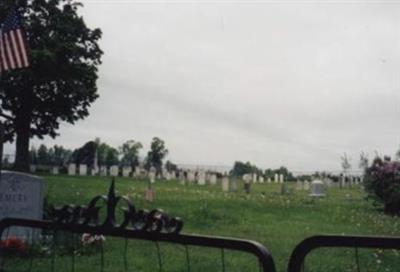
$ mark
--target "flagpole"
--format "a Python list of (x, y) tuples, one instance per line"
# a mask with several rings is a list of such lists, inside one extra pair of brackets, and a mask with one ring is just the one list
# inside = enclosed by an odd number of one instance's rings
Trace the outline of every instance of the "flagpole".
[[(4, 129), (4, 125), (2, 120), (0, 120), (0, 183), (2, 179), (3, 162), (3, 158), (4, 142), (4, 133), (5, 135)], [(0, 69), (1, 67), (0, 76), (0, 81), (1, 83), (3, 79), (3, 75), (4, 71), (1, 62), (0, 64)], [(0, 38), (2, 38), (1, 32), (3, 28), (3, 24), (1, 22), (0, 25)], [(17, 2), (19, 1), (17, 0), (16, 0)]]
[[(3, 162), (3, 153), (4, 147), (3, 149), (4, 141), (4, 125), (2, 120), (0, 120), (0, 183), (2, 178)], [(3, 77), (3, 71), (1, 71), (0, 74), (0, 82), (2, 81)]]
[[(3, 161), (3, 153), (4, 135), (4, 125), (2, 120), (0, 120), (0, 183), (2, 179)], [(2, 63), (0, 63), (0, 69), (1, 67), (0, 76), (0, 82), (2, 82), (3, 78), (3, 72), (4, 74)], [(0, 38), (2, 39), (1, 34), (2, 34), (1, 32), (3, 28), (3, 24), (0, 24)]]
[(1, 180), (3, 164), (3, 153), (4, 137), (4, 126), (2, 121), (0, 121), (0, 182)]
[[(4, 79), (4, 72), (7, 71), (29, 67), (29, 62), (27, 48), (28, 48), (24, 30), (23, 28), (22, 19), (18, 10), (20, 1), (16, 0), (15, 4), (15, 8), (9, 7), (11, 9), (0, 26), (0, 39), (3, 41), (3, 34), (7, 33), (9, 37), (8, 43), (0, 42), (0, 54), (1, 52), (0, 61), (1, 68), (0, 75), (0, 81)], [(2, 164), (4, 145), (5, 134), (6, 134), (4, 121), (0, 120), (0, 172), (2, 169)], [(26, 76), (22, 75), (22, 80), (26, 80)], [(5, 55), (6, 55), (5, 50), (8, 54), (6, 59)], [(5, 101), (1, 101), (3, 105)]]
[[(3, 153), (4, 147), (3, 149), (4, 141), (4, 127), (3, 120), (0, 120), (0, 183), (2, 179), (3, 161)], [(0, 76), (0, 82), (2, 82), (3, 78), (3, 69), (1, 69)], [(0, 35), (1, 33), (2, 25), (0, 25)], [(2, 65), (1, 62), (0, 65)]]

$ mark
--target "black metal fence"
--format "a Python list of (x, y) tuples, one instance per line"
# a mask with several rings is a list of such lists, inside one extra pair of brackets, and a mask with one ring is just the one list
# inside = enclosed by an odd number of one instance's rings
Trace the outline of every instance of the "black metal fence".
[[(314, 236), (307, 238), (296, 246), (291, 255), (288, 266), (288, 272), (300, 272), (305, 270), (304, 264), (306, 256), (313, 250), (319, 248), (353, 248), (355, 252), (355, 257), (356, 271), (361, 271), (360, 267), (360, 263), (358, 259), (358, 250), (367, 248), (378, 249), (395, 249), (400, 250), (400, 237), (367, 236), (355, 236), (321, 235), (319, 236)], [(398, 267), (396, 271), (400, 271), (400, 267)]]
[[(193, 235), (170, 233), (153, 232), (126, 228), (99, 226), (68, 224), (54, 222), (19, 219), (13, 219), (11, 218), (0, 221), (0, 234), (3, 234), (4, 230), (10, 227), (26, 227), (56, 232), (65, 231), (75, 233), (89, 233), (95, 235), (104, 235), (108, 237), (117, 237), (125, 239), (131, 239), (144, 240), (156, 242), (164, 242), (183, 245), (185, 249), (187, 271), (193, 270), (190, 260), (190, 254), (187, 246), (196, 246), (220, 249), (221, 271), (225, 271), (225, 257), (224, 259), (225, 250), (232, 250), (250, 253), (258, 259), (260, 271), (275, 272), (275, 266), (272, 257), (264, 246), (257, 242), (248, 240), (211, 236)], [(159, 271), (163, 271), (163, 266), (158, 245), (157, 244), (158, 255)]]
[[(98, 196), (92, 199), (88, 206), (66, 206), (52, 210), (53, 221), (30, 220), (10, 218), (0, 221), (0, 237), (4, 236), (5, 231), (13, 227), (26, 227), (40, 230), (45, 233), (52, 233), (53, 240), (57, 233), (66, 232), (78, 234), (103, 235), (109, 237), (114, 237), (131, 240), (140, 240), (156, 242), (158, 270), (163, 272), (163, 262), (160, 252), (159, 241), (171, 244), (178, 244), (184, 246), (185, 254), (186, 271), (193, 271), (189, 246), (196, 246), (217, 249), (221, 252), (217, 255), (220, 260), (220, 271), (226, 271), (225, 256), (227, 250), (246, 252), (256, 257), (259, 271), (275, 272), (275, 266), (272, 257), (266, 248), (258, 242), (248, 240), (222, 237), (198, 235), (180, 234), (183, 224), (181, 218), (171, 217), (161, 210), (146, 211), (142, 210), (137, 210), (127, 198), (116, 196), (113, 181), (107, 196)], [(101, 207), (106, 207), (105, 219), (100, 219)], [(117, 215), (117, 205), (123, 203), (122, 214)], [(0, 261), (0, 271), (14, 271), (5, 269), (4, 261)], [(100, 271), (103, 271), (104, 263), (103, 253), (101, 249), (101, 264)], [(52, 260), (49, 270), (54, 271), (54, 260)], [(73, 262), (70, 271), (75, 271)], [(128, 271), (126, 264), (123, 271)], [(54, 253), (51, 258), (55, 259)], [(53, 242), (52, 248), (56, 242)]]

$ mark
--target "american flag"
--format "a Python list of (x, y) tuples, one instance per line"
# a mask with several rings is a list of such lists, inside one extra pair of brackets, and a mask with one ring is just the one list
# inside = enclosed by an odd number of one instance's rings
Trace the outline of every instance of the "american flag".
[(24, 31), (21, 24), (21, 20), (19, 15), (16, 10), (12, 10), (8, 15), (2, 25), (0, 31), (0, 73), (9, 70), (27, 67), (29, 66), (29, 62), (27, 54), (27, 46), (26, 41), (24, 37)]

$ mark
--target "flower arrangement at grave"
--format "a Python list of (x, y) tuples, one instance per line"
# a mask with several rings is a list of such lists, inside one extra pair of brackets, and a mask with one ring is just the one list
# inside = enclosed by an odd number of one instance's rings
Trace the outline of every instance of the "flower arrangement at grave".
[(84, 233), (81, 238), (81, 242), (83, 246), (91, 246), (100, 247), (105, 240), (106, 240), (104, 236), (102, 235), (95, 235), (87, 233)]
[(4, 240), (0, 241), (0, 255), (5, 256), (24, 256), (27, 254), (28, 250), (26, 242), (22, 239), (17, 237), (11, 237)]
[(81, 248), (77, 251), (79, 252), (76, 253), (85, 255), (95, 253), (100, 251), (106, 239), (103, 235), (98, 235), (87, 233), (83, 233), (85, 234), (82, 234), (80, 242), (81, 242)]
[(376, 200), (376, 203), (382, 203), (384, 206), (384, 212), (388, 214), (396, 215), (400, 214), (400, 161), (391, 161), (389, 157), (385, 157), (383, 160), (377, 156), (370, 167), (366, 168), (365, 173), (364, 183), (366, 191), (369, 193), (369, 196)]

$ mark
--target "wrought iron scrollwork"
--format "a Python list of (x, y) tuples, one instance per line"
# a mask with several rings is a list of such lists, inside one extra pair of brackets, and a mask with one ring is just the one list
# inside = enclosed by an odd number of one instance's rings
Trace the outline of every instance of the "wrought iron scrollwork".
[[(151, 232), (161, 232), (165, 233), (178, 234), (181, 230), (183, 226), (183, 221), (178, 217), (171, 217), (161, 209), (156, 209), (151, 211), (143, 210), (137, 210), (129, 199), (115, 194), (115, 181), (113, 178), (107, 195), (100, 195), (93, 198), (87, 206), (81, 205), (83, 206), (67, 205), (52, 209), (52, 217), (56, 222), (64, 224), (84, 225), (99, 226), (109, 228), (129, 228), (142, 231)], [(98, 205), (102, 200), (105, 204), (106, 209), (106, 216), (103, 222), (100, 221), (100, 212), (103, 207)], [(123, 204), (121, 224), (117, 222), (116, 213), (118, 204)]]

